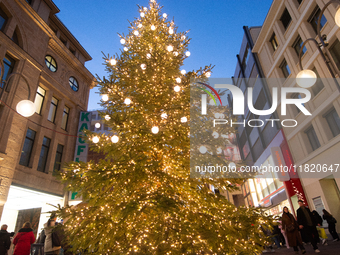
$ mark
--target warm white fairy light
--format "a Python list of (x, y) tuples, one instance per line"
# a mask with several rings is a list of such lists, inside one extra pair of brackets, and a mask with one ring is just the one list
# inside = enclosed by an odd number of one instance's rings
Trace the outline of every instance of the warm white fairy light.
[(143, 18), (145, 15), (142, 11), (140, 14), (140, 18), (141, 16)]
[(137, 27), (140, 28), (144, 27), (143, 26), (140, 22)]
[(188, 50), (185, 54), (188, 58), (191, 54)]
[(181, 37), (182, 40), (185, 40), (186, 38), (185, 34), (184, 36), (183, 34)]
[(184, 70), (181, 70), (181, 74), (184, 75), (186, 74), (186, 70), (182, 69)]
[(187, 122), (187, 117), (182, 117), (181, 120), (182, 124), (183, 123)]
[(147, 10), (147, 7), (143, 7), (143, 9), (146, 13)]
[(173, 52), (173, 46), (172, 45), (168, 45), (167, 47), (167, 51), (171, 52), (172, 50)]
[(209, 71), (205, 73), (205, 76), (209, 78), (211, 76), (211, 72)]
[(107, 100), (108, 102), (109, 98), (107, 94), (103, 94), (102, 97), (102, 101), (106, 102)]
[(146, 64), (141, 64), (141, 69), (144, 70), (146, 69)]
[(162, 113), (161, 116), (162, 119), (166, 119), (168, 115), (166, 113)]
[(153, 32), (156, 28), (156, 26), (155, 25), (151, 25), (151, 30), (153, 30)]
[(181, 78), (177, 77), (179, 78), (176, 78), (176, 82), (179, 83), (181, 83)]
[(139, 32), (136, 30), (132, 33), (137, 36), (139, 35)]
[(220, 147), (218, 148), (217, 149), (217, 154), (221, 154), (222, 152), (222, 148)]
[(150, 59), (151, 58), (151, 54), (149, 53), (147, 53), (146, 56), (147, 59)]
[(124, 47), (124, 51), (128, 51), (128, 48), (126, 47)]
[(173, 28), (170, 27), (169, 30), (169, 34), (173, 34), (174, 32)]
[(98, 136), (94, 136), (92, 139), (93, 144), (94, 143), (98, 143), (99, 141), (99, 137)]
[(179, 54), (176, 50), (174, 53), (175, 56), (178, 56)]
[(111, 59), (110, 62), (111, 65), (116, 65), (117, 63), (118, 62), (114, 59)]
[(123, 37), (121, 40), (120, 38), (120, 43), (123, 44), (127, 43), (126, 42), (126, 41)]
[(212, 135), (214, 138), (218, 138), (219, 136), (219, 135), (215, 130), (212, 134)]
[(124, 100), (124, 102), (126, 105), (130, 105), (131, 103), (131, 99), (127, 98)]
[(180, 90), (180, 86), (176, 85), (174, 88), (175, 93), (176, 92), (179, 92)]
[(157, 134), (159, 132), (159, 128), (157, 126), (153, 126), (151, 130), (153, 132), (151, 133)]
[(167, 19), (165, 18), (167, 18), (167, 14), (165, 12), (163, 15), (163, 18)]
[(114, 134), (111, 138), (111, 140), (113, 143), (117, 143), (119, 141), (119, 137), (115, 135)]
[(101, 125), (98, 121), (96, 124), (95, 122), (95, 126), (98, 130), (101, 126)]
[(104, 115), (106, 116), (104, 117), (106, 121), (110, 120), (112, 118), (108, 115)]
[(206, 147), (202, 145), (202, 147), (201, 145), (199, 149), (200, 153), (205, 154), (207, 152), (207, 148)]

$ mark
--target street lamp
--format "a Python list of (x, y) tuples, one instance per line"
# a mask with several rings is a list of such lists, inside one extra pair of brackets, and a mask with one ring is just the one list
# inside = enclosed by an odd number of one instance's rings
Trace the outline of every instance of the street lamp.
[[(18, 103), (16, 107), (16, 111), (20, 114), (25, 117), (29, 117), (33, 115), (35, 113), (36, 109), (35, 104), (31, 101), (29, 100), (30, 96), (30, 87), (27, 80), (22, 74), (18, 73), (11, 73), (3, 84), (4, 84), (2, 90), (0, 94), (0, 101), (2, 98), (2, 96), (4, 92), (7, 88), (10, 80), (14, 75), (18, 75), (23, 78), (27, 86), (28, 90), (28, 100), (22, 100)], [(4, 73), (3, 74), (4, 66), (3, 62), (1, 59), (0, 61), (1, 68), (0, 73), (1, 73), (0, 78), (0, 82), (2, 82)], [(0, 103), (1, 105), (1, 101)]]
[[(296, 79), (298, 86), (306, 88), (313, 86), (315, 84), (317, 77), (315, 73), (311, 70), (306, 69), (304, 70), (301, 62), (302, 52), (305, 45), (308, 41), (313, 41), (316, 45), (331, 75), (335, 80), (335, 82), (340, 93), (340, 86), (333, 71), (334, 69), (337, 74), (339, 78), (340, 76), (339, 71), (333, 60), (329, 51), (327, 48), (328, 44), (325, 42), (326, 38), (326, 35), (321, 36), (321, 19), (323, 14), (326, 9), (330, 4), (335, 3), (340, 4), (340, 0), (331, 0), (324, 6), (319, 15), (317, 22), (317, 35), (320, 41), (320, 44), (313, 38), (308, 38), (302, 45), (300, 49), (299, 56), (299, 64), (301, 71), (297, 75)], [(336, 13), (334, 18), (336, 23), (340, 28), (340, 7)], [(321, 47), (323, 47), (325, 52), (322, 51)]]

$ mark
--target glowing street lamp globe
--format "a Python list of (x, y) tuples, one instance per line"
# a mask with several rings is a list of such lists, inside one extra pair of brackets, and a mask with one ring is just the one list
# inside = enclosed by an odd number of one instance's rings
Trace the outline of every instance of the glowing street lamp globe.
[(336, 13), (334, 18), (335, 20), (336, 25), (339, 27), (340, 27), (340, 8), (339, 8)]
[(33, 115), (35, 113), (36, 109), (35, 105), (32, 101), (28, 100), (23, 100), (19, 102), (16, 107), (16, 111), (20, 114), (25, 117), (29, 117)]
[(316, 83), (317, 77), (317, 75), (311, 70), (305, 69), (307, 70), (302, 70), (298, 73), (296, 77), (296, 81), (299, 86), (303, 88), (308, 88), (312, 86)]

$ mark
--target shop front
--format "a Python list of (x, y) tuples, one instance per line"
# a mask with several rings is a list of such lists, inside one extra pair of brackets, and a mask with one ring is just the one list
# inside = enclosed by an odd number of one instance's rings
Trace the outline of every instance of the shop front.
[(247, 206), (252, 206), (265, 208), (265, 212), (271, 215), (281, 215), (285, 205), (294, 215), (299, 206), (297, 202), (300, 199), (307, 202), (301, 184), (298, 174), (294, 171), (293, 162), (287, 143), (282, 130), (280, 130), (255, 163), (253, 168), (258, 167), (258, 173), (254, 178), (248, 179), (243, 186), (243, 193)]
[(60, 205), (63, 206), (64, 204), (64, 200), (63, 196), (56, 195), (30, 189), (25, 187), (17, 186), (12, 184), (10, 187), (8, 196), (7, 201), (5, 204), (1, 219), (0, 224), (8, 224), (8, 231), (17, 233), (24, 223), (28, 221), (31, 222), (33, 228), (36, 236), (42, 230), (44, 222), (45, 224), (50, 216), (50, 211), (56, 210), (56, 206)]

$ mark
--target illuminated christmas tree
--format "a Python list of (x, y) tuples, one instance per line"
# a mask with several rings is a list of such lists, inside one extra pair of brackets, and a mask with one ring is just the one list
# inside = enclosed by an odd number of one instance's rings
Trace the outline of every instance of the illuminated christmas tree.
[[(62, 208), (58, 213), (64, 220), (66, 235), (74, 251), (81, 250), (98, 254), (248, 254), (259, 253), (264, 240), (260, 225), (268, 225), (270, 220), (263, 216), (255, 209), (237, 208), (220, 195), (213, 193), (209, 188), (209, 184), (220, 190), (234, 190), (242, 179), (210, 178), (190, 178), (190, 156), (199, 155), (198, 148), (190, 146), (190, 139), (195, 140), (190, 128), (190, 85), (193, 79), (204, 81), (210, 76), (211, 66), (187, 73), (181, 69), (184, 59), (190, 56), (188, 49), (189, 40), (186, 33), (178, 32), (173, 21), (168, 21), (165, 13), (161, 14), (161, 7), (154, 1), (150, 1), (149, 8), (140, 7), (139, 11), (140, 17), (131, 22), (128, 36), (121, 35), (120, 41), (123, 48), (119, 56), (105, 56), (105, 63), (108, 73), (107, 77), (98, 81), (105, 111), (101, 114), (112, 131), (112, 136), (94, 134), (86, 132), (89, 141), (95, 151), (106, 155), (105, 159), (98, 162), (72, 162), (66, 166), (61, 176), (68, 189), (81, 195), (85, 202), (78, 206)], [(207, 155), (229, 163), (219, 152)], [(223, 143), (223, 139), (212, 139), (218, 149)], [(224, 127), (223, 133), (231, 133), (235, 130)]]

